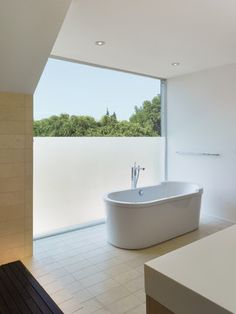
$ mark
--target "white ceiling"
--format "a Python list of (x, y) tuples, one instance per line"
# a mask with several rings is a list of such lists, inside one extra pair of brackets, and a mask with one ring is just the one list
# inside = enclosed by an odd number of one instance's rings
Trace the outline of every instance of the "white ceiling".
[[(52, 51), (52, 55), (84, 62), (166, 78), (184, 74), (222, 65), (236, 63), (236, 0), (231, 0), (73, 0), (56, 42)], [(106, 45), (99, 47), (93, 43), (98, 40), (106, 40)], [(171, 62), (181, 62), (180, 67), (171, 66)]]
[(63, 21), (71, 0), (6, 0), (0, 0), (0, 91), (5, 91), (29, 93), (33, 93), (49, 56), (60, 28)]

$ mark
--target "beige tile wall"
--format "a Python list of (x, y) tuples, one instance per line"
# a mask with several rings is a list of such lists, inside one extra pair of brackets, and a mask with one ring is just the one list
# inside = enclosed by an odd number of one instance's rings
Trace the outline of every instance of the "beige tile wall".
[(32, 130), (33, 112), (33, 95), (9, 93), (0, 93), (0, 264), (4, 263), (32, 255), (32, 172), (33, 164), (32, 160), (33, 152), (33, 134)]

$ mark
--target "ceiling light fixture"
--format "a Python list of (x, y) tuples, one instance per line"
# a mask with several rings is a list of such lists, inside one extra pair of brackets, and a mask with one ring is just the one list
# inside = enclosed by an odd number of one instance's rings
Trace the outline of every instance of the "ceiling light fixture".
[(180, 63), (178, 62), (174, 62), (170, 64), (173, 66), (175, 66), (175, 67), (180, 65)]
[(105, 45), (105, 41), (97, 41), (94, 43), (98, 46), (102, 46)]

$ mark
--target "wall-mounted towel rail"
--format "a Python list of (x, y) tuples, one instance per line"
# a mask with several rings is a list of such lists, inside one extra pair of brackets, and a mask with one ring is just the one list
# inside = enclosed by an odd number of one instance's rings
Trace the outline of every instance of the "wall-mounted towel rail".
[(215, 153), (201, 152), (194, 152), (176, 151), (177, 154), (184, 155), (191, 155), (206, 156), (212, 156), (219, 157), (220, 155), (219, 153)]

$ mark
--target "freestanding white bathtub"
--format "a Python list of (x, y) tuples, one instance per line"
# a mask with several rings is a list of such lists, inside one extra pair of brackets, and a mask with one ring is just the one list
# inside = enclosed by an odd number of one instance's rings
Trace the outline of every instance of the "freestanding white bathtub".
[(151, 246), (191, 231), (199, 227), (199, 222), (201, 202), (201, 197), (204, 190), (197, 185), (189, 183), (179, 182), (170, 182), (166, 181), (158, 185), (110, 193), (105, 196), (107, 219), (107, 230), (108, 242), (117, 247), (128, 249), (139, 249)]

